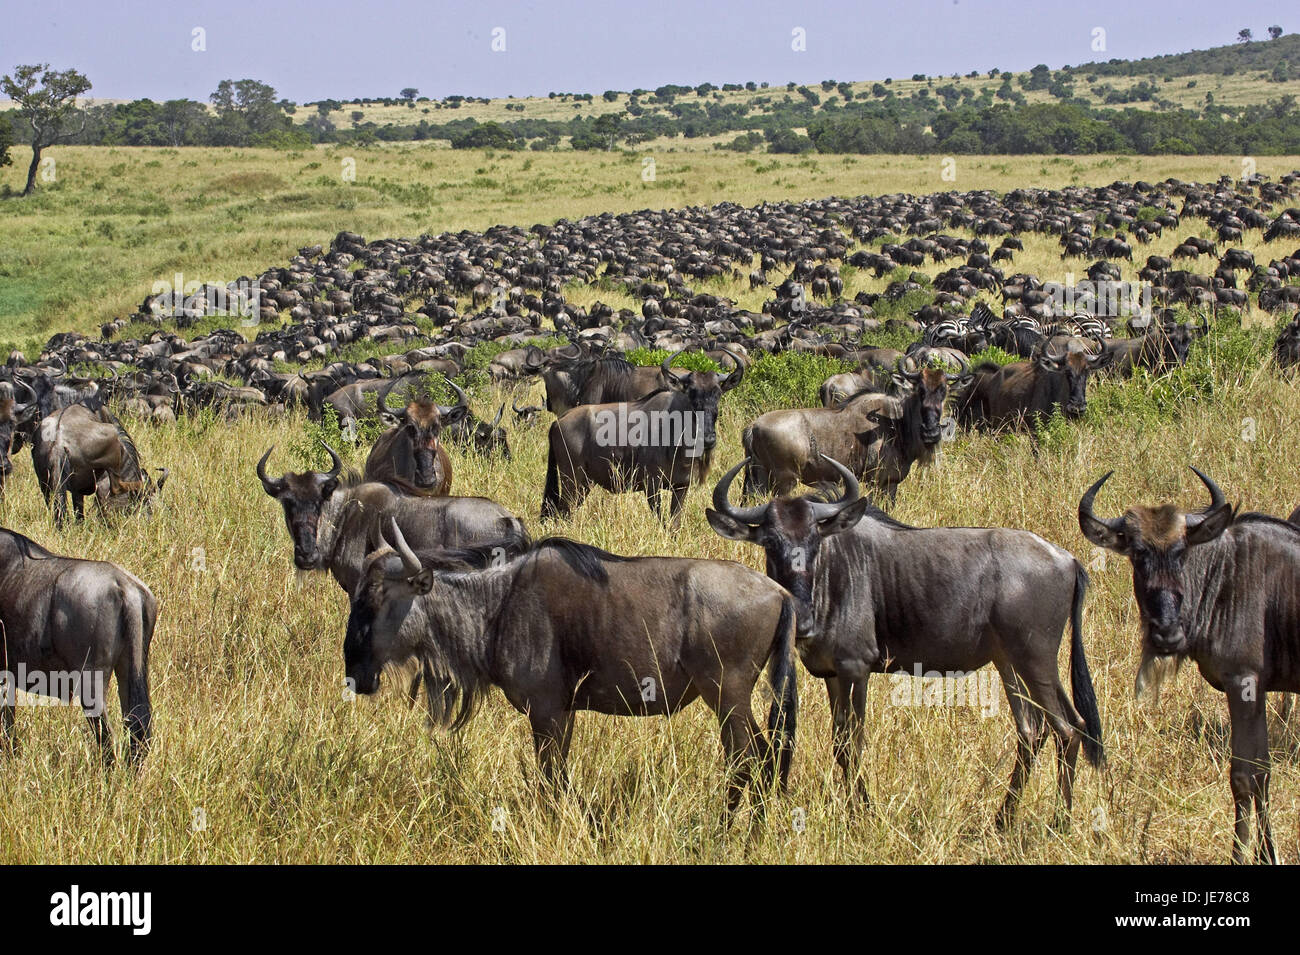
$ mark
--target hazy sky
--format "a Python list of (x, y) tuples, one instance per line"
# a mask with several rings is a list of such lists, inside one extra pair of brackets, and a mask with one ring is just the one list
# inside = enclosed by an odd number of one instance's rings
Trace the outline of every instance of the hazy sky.
[[(1289, 2), (1223, 2), (1216, 0), (1093, 0), (1067, 3), (988, 0), (909, 0), (900, 3), (767, 0), (563, 0), (556, 2), (357, 0), (226, 0), (193, 3), (120, 0), (46, 0), (8, 7), (0, 32), (0, 73), (21, 63), (48, 62), (56, 68), (77, 67), (91, 78), (94, 98), (206, 99), (221, 79), (254, 78), (268, 83), (294, 102), (355, 96), (396, 96), (402, 87), (415, 86), (425, 95), (523, 96), (709, 82), (857, 80), (990, 69), (1025, 70), (1042, 61), (1050, 66), (1179, 52), (1230, 43), (1244, 26), (1264, 40), (1269, 24), (1300, 31), (1300, 6)], [(804, 30), (807, 50), (792, 50), (792, 30)], [(1105, 52), (1093, 51), (1095, 27), (1105, 30)], [(493, 52), (493, 30), (504, 30), (504, 51)], [(195, 51), (194, 29), (203, 29), (206, 50)]]

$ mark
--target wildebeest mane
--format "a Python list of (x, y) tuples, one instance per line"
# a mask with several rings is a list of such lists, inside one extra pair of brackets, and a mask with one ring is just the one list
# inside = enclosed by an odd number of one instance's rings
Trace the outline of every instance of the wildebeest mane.
[(0, 528), (0, 533), (7, 535), (11, 538), (17, 551), (23, 558), (36, 560), (52, 558), (57, 556), (38, 543), (27, 537), (19, 532), (5, 528)]

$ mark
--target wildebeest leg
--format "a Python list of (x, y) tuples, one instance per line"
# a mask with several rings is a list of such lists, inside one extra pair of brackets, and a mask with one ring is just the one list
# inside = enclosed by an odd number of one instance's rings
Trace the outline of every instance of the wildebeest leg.
[(996, 824), (999, 829), (1006, 829), (1012, 821), (1024, 786), (1028, 779), (1039, 750), (1045, 741), (1048, 730), (1041, 708), (1029, 696), (1027, 688), (1015, 670), (1008, 665), (997, 665), (1003, 682), (1017, 737), (1017, 753), (1007, 795), (996, 817)]
[(7, 751), (12, 751), (15, 739), (14, 720), (14, 705), (8, 702), (9, 695), (12, 691), (6, 688), (0, 690), (0, 750)]
[(720, 721), (721, 739), (728, 766), (728, 784), (726, 814), (728, 820), (734, 814), (753, 775), (755, 762), (760, 759), (758, 741), (762, 738), (758, 724), (753, 716), (750, 704), (751, 684), (744, 693), (723, 691), (716, 712)]
[(87, 710), (85, 715), (92, 737), (99, 749), (101, 760), (105, 768), (112, 767), (114, 760), (112, 734), (106, 714), (101, 711), (98, 715), (93, 715)]
[[(1067, 824), (1072, 807), (1072, 796), (1078, 756), (1086, 726), (1074, 708), (1064, 688), (1058, 681), (1056, 687), (1058, 713), (1049, 717), (1053, 729), (1056, 733), (1058, 773), (1058, 787)], [(1068, 719), (1068, 732), (1057, 725), (1064, 719)]]
[[(829, 678), (825, 680), (833, 719), (833, 750), (836, 761), (843, 771), (846, 785), (851, 799), (856, 796), (863, 805), (870, 805), (870, 800), (867, 788), (860, 774), (861, 753), (864, 745), (866, 688), (865, 680), (860, 683), (839, 678)], [(860, 697), (862, 704), (860, 714), (856, 705), (855, 691), (861, 685)]]
[(1230, 784), (1234, 802), (1235, 823), (1232, 859), (1235, 864), (1244, 862), (1250, 831), (1250, 810), (1253, 802), (1257, 819), (1256, 857), (1259, 862), (1277, 863), (1267, 806), (1269, 782), (1269, 759), (1266, 708), (1266, 694), (1258, 691), (1258, 678), (1252, 675), (1236, 677), (1226, 682), (1231, 728), (1231, 757)]
[(671, 488), (671, 493), (669, 509), (669, 521), (673, 527), (677, 527), (680, 523), (681, 514), (684, 504), (685, 497), (689, 489), (688, 486), (675, 486)]
[(574, 723), (574, 715), (571, 710), (552, 714), (530, 713), (529, 717), (533, 735), (534, 746), (543, 783), (548, 795), (554, 796), (568, 788), (567, 756)]
[(75, 521), (79, 523), (84, 521), (84, 496), (74, 493), (71, 494)]

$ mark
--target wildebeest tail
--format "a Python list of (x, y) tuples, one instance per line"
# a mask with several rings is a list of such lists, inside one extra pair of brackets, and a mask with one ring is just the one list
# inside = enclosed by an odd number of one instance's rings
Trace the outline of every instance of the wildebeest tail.
[(156, 603), (150, 593), (129, 590), (123, 593), (120, 621), (124, 637), (126, 660), (117, 669), (124, 720), (129, 739), (131, 762), (138, 764), (148, 751), (152, 730), (152, 717), (148, 676), (148, 657), (157, 617)]
[(769, 738), (774, 746), (781, 787), (786, 789), (795, 744), (798, 706), (797, 679), (794, 656), (795, 611), (793, 601), (787, 594), (783, 599), (769, 662), (769, 675), (775, 696), (768, 717)]
[(558, 514), (559, 494), (559, 473), (555, 447), (558, 434), (558, 422), (553, 422), (548, 437), (548, 451), (545, 483), (541, 513), (542, 519)]
[(1075, 584), (1070, 623), (1071, 629), (1071, 680), (1074, 705), (1084, 720), (1087, 734), (1082, 743), (1085, 756), (1091, 765), (1098, 768), (1105, 762), (1101, 721), (1090, 672), (1083, 645), (1082, 620), (1083, 605), (1088, 585), (1088, 576), (1082, 565), (1075, 560)]

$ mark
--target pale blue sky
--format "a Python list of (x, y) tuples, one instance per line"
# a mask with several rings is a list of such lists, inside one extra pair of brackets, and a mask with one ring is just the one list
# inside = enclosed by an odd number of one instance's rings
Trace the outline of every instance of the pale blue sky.
[[(1262, 40), (1270, 24), (1300, 31), (1300, 7), (1291, 2), (1220, 2), (1216, 0), (1094, 0), (1068, 3), (989, 0), (911, 0), (902, 3), (750, 0), (673, 0), (544, 2), (376, 0), (161, 2), (121, 0), (43, 0), (38, 4), (9, 5), (0, 32), (0, 73), (28, 61), (81, 69), (94, 83), (94, 98), (207, 98), (221, 79), (258, 78), (296, 102), (351, 96), (396, 96), (402, 87), (417, 86), (423, 95), (522, 96), (708, 82), (860, 80), (991, 69), (1023, 70), (1043, 61), (1053, 68), (1099, 59), (1139, 57), (1229, 44), (1244, 26)], [(806, 52), (791, 50), (791, 35), (796, 26), (806, 31)], [(206, 30), (206, 52), (192, 51), (192, 30)], [(1106, 30), (1106, 52), (1091, 50), (1095, 27)], [(505, 52), (492, 52), (492, 31), (505, 29)]]

